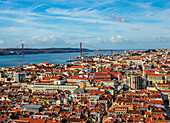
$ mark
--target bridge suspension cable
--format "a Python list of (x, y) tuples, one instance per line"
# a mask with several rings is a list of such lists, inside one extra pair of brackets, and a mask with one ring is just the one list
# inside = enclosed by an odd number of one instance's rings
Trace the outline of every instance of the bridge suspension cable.
[(75, 48), (76, 45), (76, 47), (79, 46), (79, 43), (77, 43), (72, 45), (68, 47), (65, 48)]
[(84, 45), (91, 48), (98, 49), (100, 48), (97, 48), (97, 47), (86, 44), (82, 44)]

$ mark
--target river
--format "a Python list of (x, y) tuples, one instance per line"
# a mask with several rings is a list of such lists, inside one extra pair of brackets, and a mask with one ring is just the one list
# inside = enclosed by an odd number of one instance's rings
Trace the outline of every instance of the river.
[[(68, 64), (64, 61), (66, 60), (75, 58), (79, 56), (79, 55), (78, 51), (77, 53), (58, 53), (42, 54), (27, 54), (23, 56), (19, 55), (10, 55), (0, 56), (0, 68), (5, 67), (14, 67), (19, 66), (19, 61), (21, 61), (21, 65), (27, 65), (32, 63), (37, 64), (44, 62), (46, 62), (58, 64)], [(88, 55), (105, 54), (106, 54), (110, 55), (112, 53), (108, 51), (99, 51), (101, 52), (97, 51), (99, 52), (88, 52)]]

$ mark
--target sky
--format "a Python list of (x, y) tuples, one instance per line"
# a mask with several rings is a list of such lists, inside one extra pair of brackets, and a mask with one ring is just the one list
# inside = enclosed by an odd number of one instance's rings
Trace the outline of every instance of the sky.
[(26, 48), (27, 48), (68, 47), (79, 47), (79, 43), (82, 42), (84, 48), (94, 49), (98, 48), (103, 49), (137, 49), (166, 48), (170, 48), (170, 0), (39, 0), (0, 0), (0, 48), (14, 48), (19, 47), (20, 49), (22, 42)]

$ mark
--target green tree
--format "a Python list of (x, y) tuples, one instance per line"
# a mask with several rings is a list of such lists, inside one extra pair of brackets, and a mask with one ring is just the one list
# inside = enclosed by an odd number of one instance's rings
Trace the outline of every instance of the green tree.
[(37, 76), (31, 76), (31, 81), (33, 81), (36, 77)]

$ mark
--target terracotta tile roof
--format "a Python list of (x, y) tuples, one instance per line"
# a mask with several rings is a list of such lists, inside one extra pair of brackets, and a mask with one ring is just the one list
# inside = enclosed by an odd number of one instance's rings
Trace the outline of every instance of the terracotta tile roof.
[(38, 119), (26, 118), (20, 118), (17, 120), (28, 121), (31, 123), (44, 123), (45, 121), (45, 119)]
[(100, 94), (104, 94), (104, 91), (88, 91), (85, 93), (91, 93)]
[(146, 74), (149, 76), (163, 76), (163, 74)]
[(152, 100), (148, 101), (148, 104), (163, 104), (163, 101), (161, 100)]
[(51, 77), (43, 77), (43, 80), (51, 80)]
[(7, 118), (3, 117), (5, 118), (0, 118), (0, 122), (1, 122), (5, 123), (5, 119)]
[(60, 121), (47, 120), (46, 123), (60, 123)]

